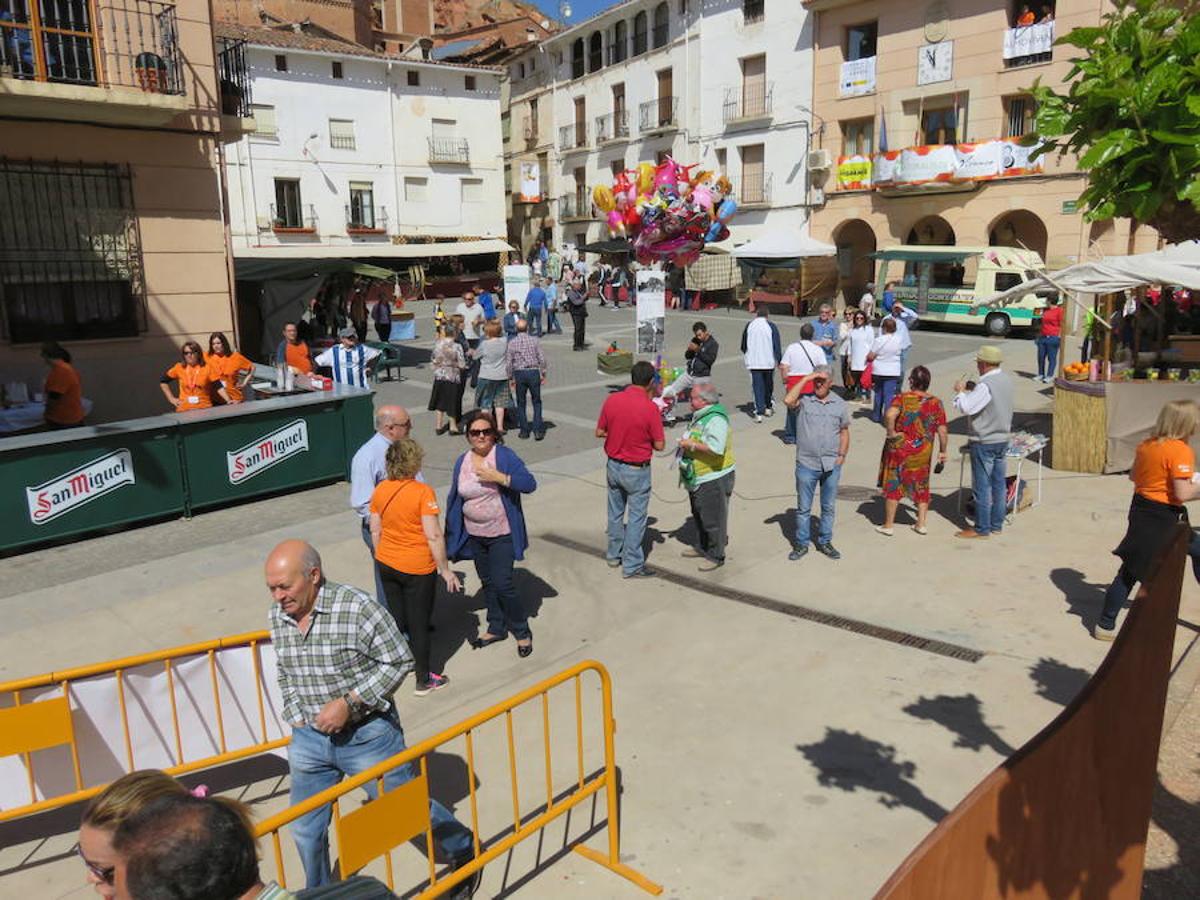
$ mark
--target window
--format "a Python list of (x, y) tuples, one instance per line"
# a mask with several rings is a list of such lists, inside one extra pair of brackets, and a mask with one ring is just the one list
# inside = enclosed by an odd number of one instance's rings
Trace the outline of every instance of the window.
[(373, 199), (373, 184), (369, 182), (350, 182), (349, 187), (350, 205), (349, 203), (347, 227), (351, 229), (370, 230), (377, 228), (375, 210)]
[(954, 107), (939, 109), (927, 109), (923, 111), (921, 119), (921, 130), (924, 145), (953, 144), (958, 143), (957, 134), (957, 115)]
[(519, 79), (524, 79), (526, 74), (525, 63), (521, 61), (516, 68), (516, 77)]
[(420, 86), (420, 73), (415, 70), (407, 70), (407, 86), (414, 87)]
[(32, 343), (44, 340), (76, 340), (136, 336), (143, 327), (144, 280), (142, 274), (142, 253), (133, 202), (130, 171), (125, 166), (16, 161), (0, 157), (0, 277), (3, 335), (13, 343)]
[(468, 75), (464, 77), (465, 89), (467, 91), (476, 91), (476, 76), (472, 75)]
[(331, 61), (331, 73), (333, 79), (344, 79), (343, 65), (340, 61)]
[(461, 181), (461, 203), (478, 203), (483, 201), (483, 180), (479, 178), (463, 178)]
[(584, 42), (582, 38), (578, 38), (572, 45), (571, 62), (571, 78), (577, 78), (582, 77), (585, 73), (585, 55)]
[(859, 155), (870, 155), (873, 151), (873, 134), (874, 122), (873, 118), (848, 121), (841, 123), (842, 139), (842, 155), (848, 156)]
[(741, 161), (741, 196), (743, 204), (750, 203), (761, 203), (767, 201), (765, 178), (765, 159), (764, 144), (741, 146), (739, 150)]
[(549, 166), (548, 153), (540, 153), (537, 158), (539, 177), (539, 188), (543, 197), (547, 197), (549, 190)]
[(609, 64), (619, 63), (625, 60), (628, 54), (628, 41), (627, 26), (625, 20), (619, 20), (614, 26), (611, 34), (609, 52)]
[(610, 160), (610, 173), (614, 179), (625, 170), (623, 158)]
[(760, 22), (764, 17), (765, 0), (743, 0), (743, 16), (744, 22), (749, 23)]
[(722, 172), (727, 171), (727, 152), (726, 148), (718, 148), (715, 152), (718, 170)]
[(278, 138), (276, 114), (275, 106), (269, 105), (253, 104), (251, 108), (253, 117), (256, 123), (256, 129), (251, 136), (273, 140)]
[(1018, 96), (1005, 98), (1006, 120), (1005, 137), (1020, 137), (1033, 132), (1033, 118), (1036, 111), (1036, 104), (1033, 98), (1027, 95)]
[(588, 45), (588, 72), (591, 73), (595, 72), (602, 68), (603, 62), (603, 40), (601, 32), (595, 31), (590, 35)]
[(536, 65), (537, 61), (536, 57), (531, 57), (529, 61), (528, 70), (531, 75), (535, 72), (537, 67)]
[(655, 154), (655, 164), (657, 165), (662, 163), (670, 157), (670, 150), (657, 150)]
[(741, 115), (747, 117), (760, 116), (770, 112), (770, 99), (766, 76), (766, 59), (765, 54), (741, 59), (742, 79), (742, 106)]
[(628, 136), (628, 126), (626, 118), (626, 95), (624, 83), (613, 84), (611, 89), (614, 124), (614, 134), (618, 136)]
[(329, 119), (329, 141), (331, 149), (356, 150), (356, 144), (353, 120)]
[(870, 22), (864, 24), (848, 27), (846, 33), (846, 39), (845, 58), (847, 62), (876, 56), (877, 38), (877, 22)]
[(273, 208), (273, 225), (277, 228), (299, 229), (305, 227), (304, 222), (299, 179), (275, 179), (275, 204)]
[(380, 0), (373, 0), (372, 5), (372, 24), (374, 29), (379, 30), (383, 30), (384, 24), (384, 3)]
[(288, 72), (288, 60), (286, 55), (282, 54), (279, 54), (274, 57), (275, 70), (281, 72)]
[(681, 16), (685, 16), (688, 11), (688, 0), (678, 0), (678, 14)]
[(633, 35), (632, 56), (637, 56), (646, 52), (647, 48), (648, 26), (648, 18), (646, 12), (642, 11), (637, 14), (634, 19), (633, 30)]
[(539, 122), (539, 107), (537, 98), (532, 98), (529, 102), (529, 112), (526, 139), (536, 142), (538, 139), (540, 131)]
[(654, 11), (653, 46), (656, 49), (666, 46), (669, 36), (669, 11), (667, 3), (663, 2), (658, 5)]
[(417, 202), (422, 203), (426, 201), (427, 197), (427, 189), (428, 179), (424, 177), (418, 177), (406, 176), (404, 179), (404, 194), (406, 202)]

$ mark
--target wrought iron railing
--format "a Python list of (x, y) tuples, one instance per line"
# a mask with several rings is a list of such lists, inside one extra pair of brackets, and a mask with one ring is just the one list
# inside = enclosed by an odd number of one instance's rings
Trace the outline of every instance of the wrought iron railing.
[(635, 57), (646, 53), (648, 48), (648, 35), (646, 31), (639, 32), (635, 31), (632, 37), (632, 46), (631, 55)]
[(652, 31), (653, 41), (652, 45), (654, 49), (658, 49), (667, 45), (669, 38), (669, 23), (663, 23), (654, 26)]
[(772, 115), (773, 84), (731, 87), (727, 89), (723, 109), (723, 120), (726, 124), (742, 120), (764, 118)]
[(287, 204), (283, 207), (278, 207), (273, 202), (270, 206), (270, 217), (273, 231), (285, 233), (294, 232), (313, 233), (317, 231), (318, 225), (318, 219), (313, 204)]
[(627, 139), (629, 135), (628, 115), (626, 109), (622, 109), (600, 116), (595, 119), (596, 139), (597, 143), (603, 143), (609, 141)]
[(613, 65), (622, 62), (628, 57), (628, 43), (627, 39), (618, 40), (614, 39), (607, 48), (607, 65)]
[(756, 173), (743, 173), (738, 189), (740, 206), (765, 205), (771, 203), (772, 183), (772, 174), (758, 172)]
[(223, 38), (218, 38), (217, 47), (218, 76), (220, 81), (221, 111), (223, 115), (246, 118), (251, 116), (252, 94), (245, 56), (245, 41)]
[(745, 23), (753, 23), (762, 21), (765, 15), (765, 0), (743, 0), (743, 19)]
[(570, 150), (588, 147), (588, 134), (586, 122), (577, 122), (559, 128), (559, 150)]
[(388, 225), (388, 217), (386, 206), (374, 206), (363, 204), (352, 203), (345, 206), (346, 224), (346, 230), (350, 233), (383, 233), (387, 231)]
[(460, 164), (465, 165), (470, 163), (469, 141), (464, 138), (438, 138), (430, 137), (428, 141), (429, 153), (429, 162), (434, 163)]
[(559, 215), (561, 220), (566, 221), (571, 220), (590, 219), (592, 215), (592, 207), (590, 198), (586, 189), (579, 189), (573, 194), (565, 194), (560, 197), (560, 206)]
[(639, 104), (639, 118), (640, 130), (644, 133), (648, 131), (671, 129), (678, 127), (677, 114), (677, 97), (669, 96)]
[(133, 87), (149, 93), (178, 95), (184, 93), (175, 4), (152, 0), (105, 0), (102, 4), (76, 0), (3, 0), (0, 4), (0, 78), (106, 87)]

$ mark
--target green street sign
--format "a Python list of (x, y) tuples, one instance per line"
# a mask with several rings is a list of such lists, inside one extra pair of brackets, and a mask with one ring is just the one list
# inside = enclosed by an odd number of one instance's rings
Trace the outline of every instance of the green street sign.
[(1062, 201), (1061, 208), (1061, 213), (1069, 215), (1077, 213), (1078, 205), (1078, 201), (1074, 200), (1069, 200), (1065, 201)]

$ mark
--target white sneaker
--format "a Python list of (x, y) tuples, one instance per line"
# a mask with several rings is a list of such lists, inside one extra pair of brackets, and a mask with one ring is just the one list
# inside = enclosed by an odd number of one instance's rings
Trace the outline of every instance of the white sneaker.
[(768, 407), (765, 411), (765, 416), (769, 417), (773, 416), (775, 412), (773, 405)]
[(756, 424), (761, 424), (763, 421), (763, 416), (755, 413), (754, 420)]

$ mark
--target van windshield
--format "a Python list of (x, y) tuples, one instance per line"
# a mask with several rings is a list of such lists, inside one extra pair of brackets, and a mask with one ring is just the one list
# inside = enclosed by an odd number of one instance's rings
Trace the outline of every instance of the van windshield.
[(973, 288), (977, 277), (978, 256), (970, 256), (961, 262), (940, 262), (932, 263), (909, 261), (905, 263), (903, 285), (914, 286), (919, 282), (919, 266), (931, 266), (930, 286), (936, 289), (953, 290)]

